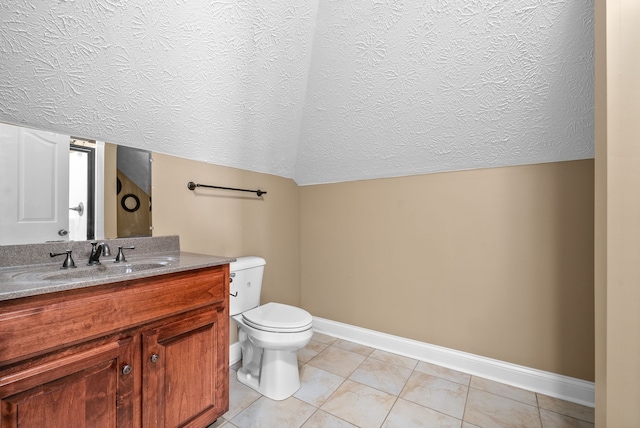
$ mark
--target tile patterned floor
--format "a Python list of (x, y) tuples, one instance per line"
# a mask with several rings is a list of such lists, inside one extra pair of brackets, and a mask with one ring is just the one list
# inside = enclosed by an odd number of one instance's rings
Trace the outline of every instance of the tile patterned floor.
[(234, 366), (230, 370), (230, 410), (208, 428), (290, 428), (298, 427), (309, 428), (373, 427), (394, 428), (429, 427), (458, 428), (528, 427), (545, 428), (586, 428), (594, 426), (594, 409), (441, 367), (354, 343), (315, 333), (311, 342), (298, 353), (302, 387), (291, 397), (282, 401), (271, 400), (238, 382)]

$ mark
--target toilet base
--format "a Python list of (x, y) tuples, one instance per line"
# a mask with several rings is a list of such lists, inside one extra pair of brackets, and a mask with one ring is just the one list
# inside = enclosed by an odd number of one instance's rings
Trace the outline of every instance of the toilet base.
[(237, 377), (238, 381), (267, 397), (274, 400), (283, 400), (294, 394), (300, 388), (299, 372), (297, 356), (297, 350), (273, 350), (263, 349), (261, 366), (259, 371), (259, 375), (252, 374), (252, 370), (248, 370), (243, 367), (237, 370)]

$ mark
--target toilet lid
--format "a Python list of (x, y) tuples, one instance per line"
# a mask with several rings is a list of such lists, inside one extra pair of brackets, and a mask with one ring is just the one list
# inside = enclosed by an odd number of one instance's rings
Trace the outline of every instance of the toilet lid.
[(295, 307), (283, 304), (271, 302), (245, 312), (242, 315), (243, 319), (248, 325), (261, 330), (291, 332), (303, 331), (311, 327), (312, 323), (312, 316), (305, 310)]

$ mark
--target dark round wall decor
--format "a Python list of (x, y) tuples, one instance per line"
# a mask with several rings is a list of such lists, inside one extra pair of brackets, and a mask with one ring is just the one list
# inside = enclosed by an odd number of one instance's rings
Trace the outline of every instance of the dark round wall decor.
[(122, 197), (121, 201), (121, 205), (124, 210), (128, 212), (134, 212), (138, 210), (140, 206), (140, 201), (138, 197), (136, 195), (132, 194), (127, 194)]

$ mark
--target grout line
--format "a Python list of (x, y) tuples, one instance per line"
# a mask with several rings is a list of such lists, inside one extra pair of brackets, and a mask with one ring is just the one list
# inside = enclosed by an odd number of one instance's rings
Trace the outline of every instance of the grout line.
[(464, 425), (466, 411), (469, 400), (469, 396), (471, 388), (471, 376), (469, 380), (469, 384), (467, 387), (467, 393), (465, 398), (465, 402), (462, 414), (461, 421), (461, 427), (463, 423)]
[(383, 426), (384, 424), (387, 420), (393, 409), (398, 401), (400, 397), (399, 396), (395, 396), (395, 399), (392, 405), (387, 413), (380, 426)]
[(538, 410), (538, 414), (540, 421), (540, 426), (543, 428), (543, 423), (541, 414), (541, 410), (539, 400), (538, 393), (533, 393), (535, 394), (536, 404)]

